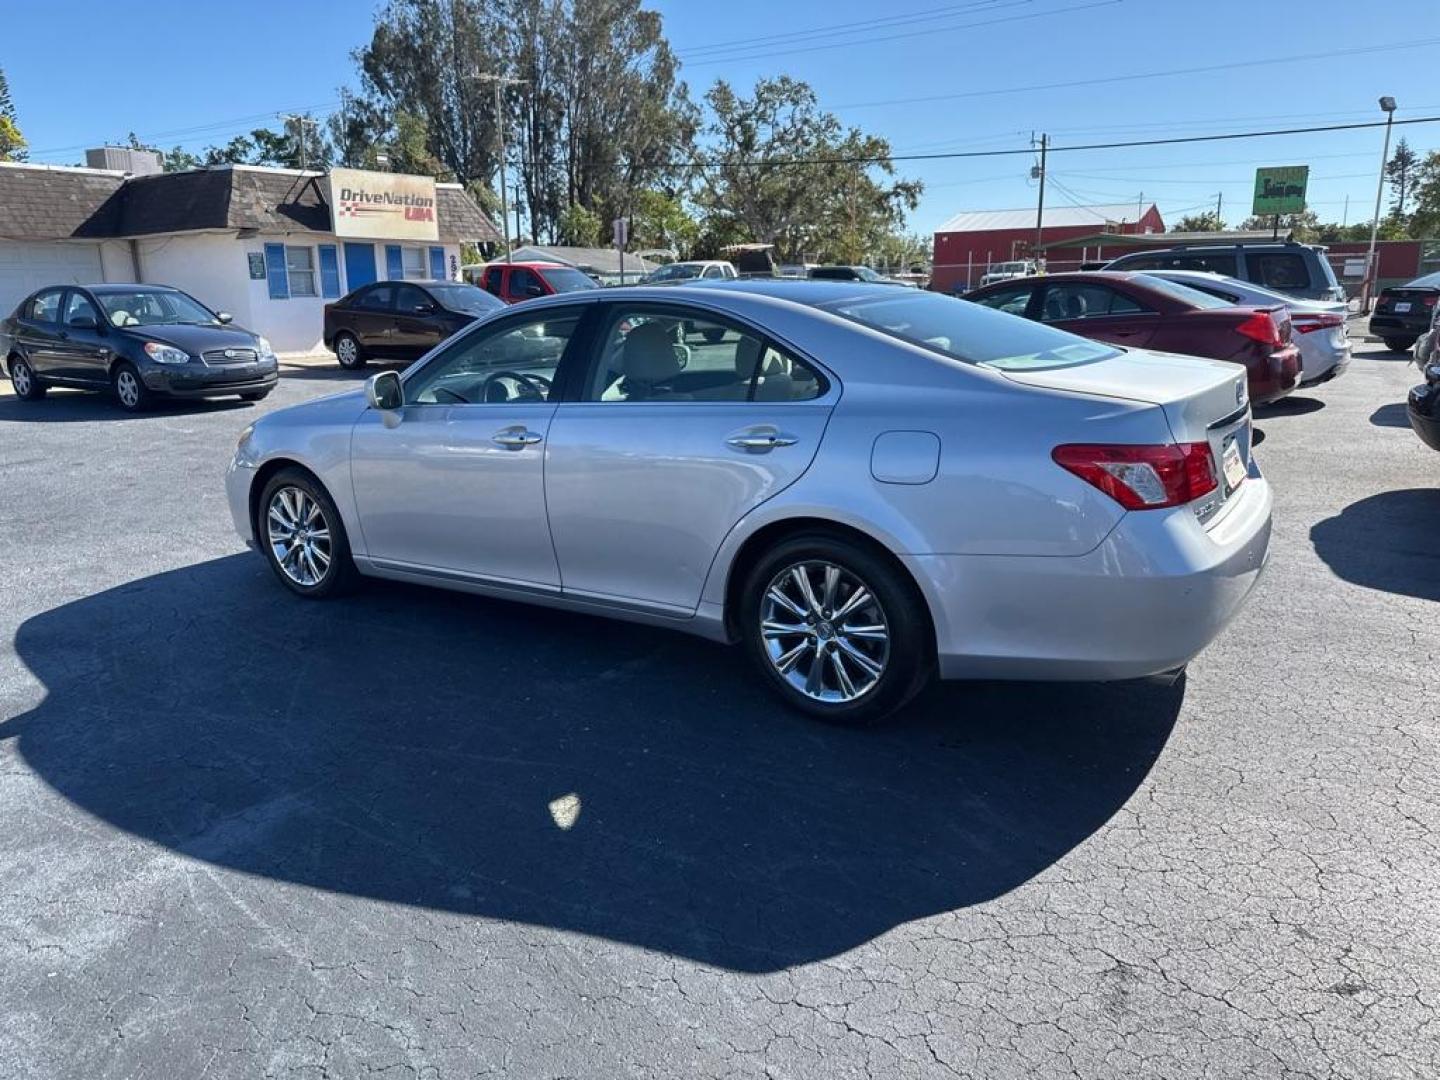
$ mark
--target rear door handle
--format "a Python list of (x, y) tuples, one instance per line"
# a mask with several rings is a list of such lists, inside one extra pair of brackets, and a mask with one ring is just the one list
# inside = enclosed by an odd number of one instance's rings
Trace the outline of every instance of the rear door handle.
[(543, 435), (523, 428), (510, 428), (498, 432), (492, 436), (492, 442), (509, 450), (520, 450), (527, 446), (536, 444), (542, 441)]
[(798, 436), (777, 432), (752, 432), (730, 436), (726, 441), (729, 446), (749, 452), (767, 452), (777, 447), (792, 446), (798, 442)]

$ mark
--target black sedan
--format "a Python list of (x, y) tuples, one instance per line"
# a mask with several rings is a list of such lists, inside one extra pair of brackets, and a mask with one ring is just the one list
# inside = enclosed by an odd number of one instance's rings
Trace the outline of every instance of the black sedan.
[(106, 284), (85, 286), (49, 286), (30, 295), (0, 326), (0, 354), (17, 397), (28, 402), (43, 398), (51, 385), (111, 391), (126, 411), (143, 411), (158, 397), (199, 398), (234, 396), (257, 402), (271, 391), (278, 380), (278, 361), (267, 339), (232, 324), (229, 314), (213, 311), (177, 288), (137, 284)]
[(323, 343), (335, 353), (341, 367), (352, 370), (362, 368), (371, 357), (415, 359), (480, 316), (505, 307), (504, 301), (473, 285), (447, 281), (381, 282), (362, 286), (324, 308)]
[(1386, 287), (1381, 293), (1369, 323), (1370, 333), (1381, 338), (1389, 349), (1396, 352), (1407, 352), (1420, 336), (1428, 331), (1440, 297), (1440, 273), (1432, 273), (1416, 279), (1402, 286)]

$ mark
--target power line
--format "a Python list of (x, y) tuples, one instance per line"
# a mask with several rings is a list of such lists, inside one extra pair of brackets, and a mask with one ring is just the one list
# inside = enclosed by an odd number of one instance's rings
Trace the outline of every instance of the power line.
[(1321, 52), (1241, 61), (1187, 68), (1175, 68), (1163, 71), (1126, 74), (1044, 84), (977, 90), (957, 93), (844, 104), (835, 107), (853, 109), (956, 100), (1044, 90), (1064, 89), (1215, 72), (1241, 68), (1353, 56), (1364, 54), (1430, 47), (1440, 43), (1440, 37)]
[(852, 33), (863, 30), (928, 21), (936, 21), (969, 11), (994, 6), (998, 3), (1031, 3), (1035, 0), (971, 0), (969, 2), (900, 15), (835, 24), (770, 35), (739, 39), (676, 50), (676, 55), (681, 58), (699, 54), (746, 50), (798, 39), (806, 40)]
[[(136, 135), (137, 139), (147, 142), (154, 142), (178, 136), (196, 135), (202, 138), (207, 131), (210, 137), (236, 130), (244, 130), (233, 125), (272, 119), (279, 113), (310, 113), (336, 105), (340, 102), (328, 102), (315, 105), (269, 111), (224, 119), (189, 127)], [(52, 156), (91, 148), (104, 139), (66, 146), (30, 151), (31, 157)], [(185, 143), (196, 139), (184, 139)]]
[[(933, 35), (938, 31), (933, 28), (883, 36), (869, 36), (853, 41), (837, 42), (800, 47), (732, 55), (715, 59), (705, 59), (689, 63), (690, 67), (712, 66), (717, 64), (743, 62), (778, 56), (786, 56), (863, 45), (868, 46), (879, 43)], [(1119, 4), (1124, 0), (1090, 0), (1088, 2), (1051, 10), (1002, 17), (946, 27), (946, 31), (984, 27), (1082, 11)]]

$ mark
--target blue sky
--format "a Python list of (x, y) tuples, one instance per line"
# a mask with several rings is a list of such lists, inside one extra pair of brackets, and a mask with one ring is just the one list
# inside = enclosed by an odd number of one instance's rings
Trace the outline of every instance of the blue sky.
[[(887, 137), (897, 154), (1025, 147), (1032, 131), (1048, 131), (1055, 145), (1381, 119), (1375, 99), (1384, 92), (1399, 99), (1397, 118), (1440, 115), (1440, 87), (1432, 73), (1440, 38), (1440, 3), (1406, 4), (1403, 17), (1377, 19), (1376, 8), (1346, 0), (1270, 4), (1244, 0), (929, 0), (655, 0), (695, 96), (719, 76), (743, 88), (761, 76), (785, 73), (813, 84), (823, 104), (847, 121)], [(74, 164), (85, 146), (123, 138), (131, 129), (162, 144), (203, 148), (295, 109), (334, 109), (338, 86), (354, 82), (350, 51), (369, 37), (373, 5), (339, 0), (254, 0), (208, 3), (152, 0), (122, 19), (105, 0), (28, 3), (7, 3), (0, 55), (34, 159)], [(1232, 224), (1247, 212), (1255, 166), (1310, 164), (1310, 205), (1326, 220), (1356, 221), (1369, 219), (1382, 134), (1376, 129), (1228, 143), (1054, 154), (1048, 202), (1157, 201), (1167, 218), (1213, 206), (1220, 191)], [(903, 174), (926, 181), (926, 192), (910, 227), (927, 233), (957, 210), (1016, 208), (1035, 203), (1027, 156), (903, 163)], [(1404, 132), (1416, 150), (1440, 149), (1440, 124), (1413, 126)], [(1257, 61), (1273, 62), (1156, 77), (1132, 77)], [(95, 33), (55, 32), (88, 25)], [(1085, 86), (1054, 84), (1111, 79)]]

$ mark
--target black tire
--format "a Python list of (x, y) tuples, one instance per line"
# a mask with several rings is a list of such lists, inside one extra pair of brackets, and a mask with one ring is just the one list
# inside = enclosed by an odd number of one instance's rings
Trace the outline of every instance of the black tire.
[[(852, 540), (820, 533), (787, 539), (763, 555), (745, 578), (738, 606), (740, 635), (745, 649), (768, 683), (789, 706), (825, 722), (850, 726), (874, 725), (895, 713), (929, 683), (933, 670), (933, 633), (925, 603), (913, 581), (884, 556)], [(770, 591), (780, 577), (798, 566), (821, 577), (812, 579), (818, 586), (824, 579), (820, 564), (836, 567), (842, 574), (835, 598), (840, 609), (855, 591), (839, 592), (852, 582), (865, 587), (874, 599), (858, 608), (843, 625), (853, 627), (858, 616), (868, 625), (886, 627), (889, 645), (849, 637), (829, 625), (825, 606), (809, 621), (815, 632), (766, 638), (760, 627)], [(805, 678), (821, 657), (850, 671), (850, 678), (864, 678), (864, 669), (851, 658), (860, 647), (874, 664), (884, 649), (879, 675), (868, 688), (848, 700), (823, 700), (790, 683), (771, 658), (770, 641), (777, 642), (777, 651), (787, 653), (807, 640), (812, 642), (792, 668), (797, 678)], [(821, 678), (835, 682), (835, 692), (844, 695), (837, 675), (822, 662)], [(844, 636), (850, 649), (830, 660), (843, 649), (833, 639)]]
[(709, 344), (719, 344), (723, 339), (726, 331), (721, 327), (706, 328), (702, 333), (703, 340)]
[(357, 337), (348, 331), (342, 331), (335, 336), (334, 343), (334, 350), (338, 361), (341, 367), (346, 370), (360, 370), (365, 367), (368, 358)]
[[(344, 594), (354, 586), (358, 577), (352, 558), (343, 522), (333, 501), (323, 487), (311, 474), (300, 468), (284, 468), (270, 478), (263, 488), (256, 508), (255, 533), (257, 544), (276, 578), (292, 592), (308, 599), (324, 599)], [(269, 511), (283, 490), (293, 493), (280, 505), (287, 508), (295, 508), (294, 491), (302, 492), (318, 507), (319, 519), (309, 519), (304, 525), (312, 533), (322, 526), (328, 533), (328, 559), (319, 578), (308, 583), (306, 569), (318, 567), (320, 562), (314, 552), (321, 545), (317, 537), (312, 544), (308, 564), (303, 551), (296, 555), (293, 564), (301, 572), (294, 574), (283, 565), (277, 547), (287, 550), (286, 562), (292, 562), (287, 553), (297, 545), (289, 542), (280, 519), (272, 528)]]
[(136, 413), (147, 411), (154, 403), (156, 398), (153, 392), (148, 389), (135, 366), (128, 361), (122, 361), (116, 365), (112, 371), (112, 390), (118, 405), (127, 412)]
[(1413, 346), (1418, 339), (1414, 337), (1386, 337), (1382, 339), (1387, 349), (1392, 352), (1401, 353), (1408, 352)]
[(267, 390), (248, 393), (243, 393), (239, 395), (240, 401), (251, 402), (258, 402), (264, 400), (272, 391)]
[(25, 358), (16, 356), (11, 359), (9, 366), (9, 375), (13, 390), (18, 398), (25, 401), (37, 401), (44, 397), (48, 388), (35, 374), (33, 369)]

